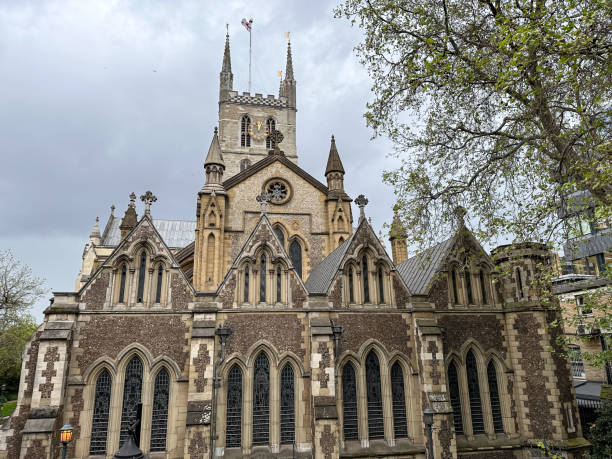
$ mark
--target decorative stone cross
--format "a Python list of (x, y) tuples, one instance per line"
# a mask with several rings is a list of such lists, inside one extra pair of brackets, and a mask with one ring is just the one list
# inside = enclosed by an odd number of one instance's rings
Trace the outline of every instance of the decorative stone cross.
[(129, 194), (130, 202), (128, 205), (130, 207), (135, 208), (135, 204), (136, 196), (134, 192), (133, 192)]
[(145, 215), (149, 215), (150, 217), (150, 208), (151, 204), (157, 201), (157, 197), (153, 195), (152, 191), (147, 191), (145, 194), (140, 197), (141, 201), (145, 204)]
[(464, 218), (467, 212), (465, 208), (461, 206), (457, 206), (454, 211), (455, 219), (456, 217), (457, 228), (460, 229), (464, 227), (465, 227), (465, 223)]
[(361, 220), (365, 218), (365, 215), (364, 208), (368, 203), (369, 202), (367, 198), (362, 194), (361, 194), (355, 199), (355, 203), (359, 206), (360, 212), (359, 222), (361, 222)]
[(257, 196), (256, 199), (259, 202), (261, 206), (261, 213), (264, 214), (267, 212), (267, 206), (269, 202), (270, 202), (272, 198), (271, 194), (264, 191), (262, 191), (262, 193)]
[(275, 129), (269, 134), (269, 137), (273, 143), (274, 147), (273, 154), (283, 154), (279, 147), (279, 144), (283, 141), (284, 137), (282, 133)]

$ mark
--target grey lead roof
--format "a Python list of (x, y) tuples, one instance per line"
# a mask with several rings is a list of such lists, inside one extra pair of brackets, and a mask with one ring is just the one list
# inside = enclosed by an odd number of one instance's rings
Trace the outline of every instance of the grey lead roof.
[[(190, 244), (195, 238), (196, 221), (172, 220), (154, 219), (153, 223), (155, 227), (160, 234), (167, 246), (171, 248), (182, 248)], [(114, 218), (107, 232), (105, 229), (104, 239), (101, 244), (107, 246), (115, 246), (119, 244), (121, 240), (121, 233), (119, 227), (121, 223), (121, 218)]]
[(413, 295), (426, 295), (429, 284), (433, 277), (439, 269), (448, 251), (451, 247), (454, 241), (453, 237), (434, 246), (398, 265), (397, 269), (400, 275)]
[(356, 232), (353, 232), (350, 237), (346, 240), (326, 257), (311, 273), (305, 284), (307, 291), (311, 294), (326, 294), (330, 284), (333, 279), (335, 274), (338, 269), (341, 262)]
[(578, 238), (572, 241), (567, 242), (564, 246), (564, 253), (566, 258), (572, 260), (593, 256), (599, 253), (604, 253), (608, 251), (612, 248), (612, 230), (607, 229), (590, 236), (586, 236), (582, 238)]

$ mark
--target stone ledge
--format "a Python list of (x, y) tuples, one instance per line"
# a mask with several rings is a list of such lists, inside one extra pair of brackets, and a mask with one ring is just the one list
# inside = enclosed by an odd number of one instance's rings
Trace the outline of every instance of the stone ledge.
[(412, 444), (408, 440), (402, 439), (396, 439), (396, 445), (392, 447), (388, 446), (385, 440), (371, 440), (369, 448), (362, 448), (359, 441), (349, 441), (345, 442), (345, 447), (340, 453), (340, 457), (365, 457), (369, 458), (378, 457), (399, 456), (406, 455), (413, 455), (425, 452), (425, 447)]

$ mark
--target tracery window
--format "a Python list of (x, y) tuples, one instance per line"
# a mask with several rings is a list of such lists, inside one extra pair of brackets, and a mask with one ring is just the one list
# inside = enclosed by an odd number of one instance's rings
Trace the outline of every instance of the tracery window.
[(137, 302), (139, 303), (143, 302), (144, 287), (146, 271), (146, 261), (147, 256), (145, 251), (142, 251), (140, 259), (139, 278), (138, 282), (137, 297)]
[(451, 275), (453, 294), (453, 301), (454, 305), (459, 303), (458, 295), (457, 280), (456, 273), (455, 269), (451, 269)]
[(249, 300), (249, 265), (246, 265), (244, 269), (244, 301), (246, 304)]
[(407, 427), (406, 406), (404, 384), (403, 372), (400, 365), (397, 361), (392, 367), (391, 372), (391, 385), (393, 408), (394, 434), (395, 438), (407, 438)]
[(120, 282), (119, 297), (119, 303), (124, 303), (125, 289), (126, 280), (127, 272), (127, 268), (126, 263), (122, 265)]
[(275, 147), (274, 141), (272, 139), (270, 134), (275, 130), (275, 120), (271, 118), (269, 118), (266, 122), (266, 133), (268, 134), (266, 137), (266, 148), (269, 149), (274, 149)]
[(241, 119), (241, 147), (250, 147), (251, 145), (250, 128), (251, 124), (251, 120), (248, 115), (244, 115)]
[(384, 287), (383, 276), (383, 272), (381, 267), (379, 267), (378, 270), (378, 283), (380, 304), (384, 304), (385, 301), (384, 296)]
[(487, 297), (485, 280), (485, 276), (483, 270), (481, 269), (479, 273), (482, 301), (483, 304), (487, 304)]
[(356, 390), (356, 383), (355, 372), (352, 363), (347, 363), (344, 367), (342, 373), (342, 386), (343, 408), (343, 432), (345, 441), (358, 439), (358, 416)]
[(349, 266), (349, 300), (350, 304), (355, 302), (354, 293), (354, 280), (353, 276), (354, 276), (352, 265), (350, 268)]
[(484, 424), (479, 386), (477, 365), (475, 357), (472, 351), (469, 351), (466, 358), (466, 367), (468, 390), (473, 434), (477, 434), (484, 433)]
[(261, 255), (260, 277), (260, 302), (266, 302), (266, 259), (265, 255)]
[(111, 375), (105, 368), (100, 374), (97, 379), (95, 390), (90, 447), (90, 454), (105, 454), (107, 445), (108, 424), (109, 420), (112, 383)]
[(295, 238), (291, 243), (289, 249), (289, 255), (294, 268), (296, 272), (301, 279), (302, 275), (302, 249), (300, 243)]
[(467, 267), (464, 271), (466, 287), (467, 296), (468, 304), (474, 304), (471, 280), (471, 275)]
[(242, 373), (238, 365), (234, 365), (231, 369), (228, 376), (227, 393), (226, 436), (226, 447), (241, 447), (241, 441), (242, 407)]
[(290, 444), (294, 442), (295, 434), (295, 399), (294, 376), (293, 368), (290, 364), (286, 364), (281, 372), (280, 385), (280, 440), (281, 444)]
[(494, 430), (495, 433), (504, 433), (503, 425), (501, 408), (498, 385), (497, 378), (497, 373), (494, 362), (490, 361), (487, 367), (487, 376), (489, 389), (491, 408)]
[(160, 303), (161, 301), (162, 282), (163, 278), (163, 266), (159, 265), (157, 272), (157, 281), (156, 290), (155, 303)]
[(255, 360), (254, 365), (253, 396), (253, 445), (264, 445), (269, 443), (270, 393), (269, 360), (262, 351)]
[(169, 386), (170, 380), (169, 375), (166, 369), (162, 368), (158, 373), (155, 379), (154, 394), (152, 412), (151, 437), (150, 444), (150, 451), (164, 451), (166, 447), (167, 424), (168, 418), (169, 390)]
[(138, 406), (141, 402), (142, 385), (143, 377), (143, 364), (139, 357), (134, 356), (129, 362), (126, 368), (123, 394), (122, 415), (121, 419), (120, 440), (119, 444), (122, 445), (128, 439), (128, 430), (137, 418), (138, 415), (137, 410)]
[(370, 351), (366, 358), (365, 364), (366, 368), (366, 380), (367, 402), (368, 425), (369, 439), (375, 439), (384, 438), (384, 428), (381, 385), (379, 359), (374, 351)]
[(364, 303), (369, 303), (370, 301), (369, 286), (369, 280), (367, 258), (364, 256), (362, 259), (362, 273), (363, 281), (364, 299)]
[(449, 394), (450, 392), (451, 405), (453, 412), (453, 417), (455, 432), (457, 434), (464, 434), (463, 426), (461, 406), (459, 384), (457, 370), (454, 362), (451, 362), (448, 368)]

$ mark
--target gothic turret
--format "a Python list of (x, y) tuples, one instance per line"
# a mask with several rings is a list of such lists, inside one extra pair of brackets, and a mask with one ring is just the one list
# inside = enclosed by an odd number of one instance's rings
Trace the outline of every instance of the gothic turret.
[(403, 225), (397, 213), (394, 216), (389, 233), (389, 238), (391, 245), (393, 262), (396, 266), (408, 259), (407, 243), (406, 240), (407, 234)]
[(121, 239), (125, 238), (126, 235), (135, 227), (138, 222), (138, 217), (135, 208), (135, 203), (136, 195), (132, 192), (129, 197), (130, 197), (130, 202), (121, 223), (120, 227), (121, 235)]
[(345, 172), (336, 147), (334, 135), (332, 135), (329, 155), (325, 173), (330, 191), (344, 191), (343, 180)]
[(224, 170), (225, 170), (225, 165), (222, 154), (219, 140), (217, 127), (214, 128), (214, 133), (204, 165), (206, 173), (206, 185), (221, 184)]
[(222, 69), (220, 73), (220, 101), (228, 99), (229, 95), (229, 91), (233, 91), (233, 75), (231, 67), (230, 47), (229, 40), (229, 34), (226, 34), (225, 48), (224, 53), (223, 60)]
[(291, 108), (296, 109), (296, 82), (294, 78), (292, 59), (291, 44), (289, 40), (287, 51), (287, 59), (286, 64), (285, 77), (281, 85), (280, 94), (281, 97), (287, 97), (288, 106)]

